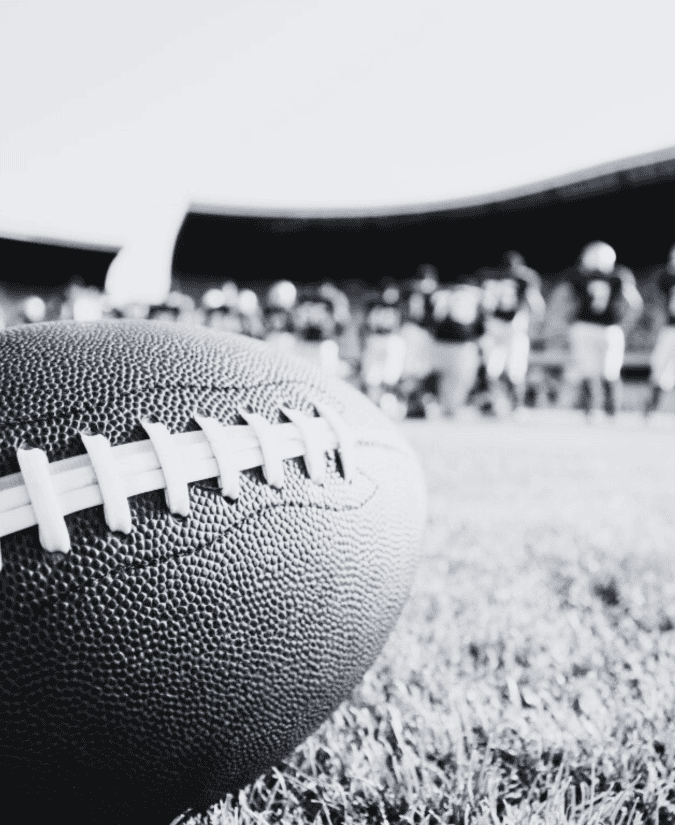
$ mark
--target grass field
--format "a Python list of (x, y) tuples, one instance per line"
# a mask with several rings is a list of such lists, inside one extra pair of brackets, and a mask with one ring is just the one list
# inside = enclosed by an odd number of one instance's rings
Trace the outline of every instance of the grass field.
[(430, 496), (429, 529), (419, 572), (407, 608), (381, 657), (348, 703), (293, 755), (284, 772), (274, 771), (192, 823), (302, 823), (573, 822), (580, 823), (675, 822), (675, 574), (675, 420), (664, 416), (646, 427), (637, 417), (586, 425), (576, 414), (534, 413), (520, 421), (407, 422), (405, 429), (426, 467)]

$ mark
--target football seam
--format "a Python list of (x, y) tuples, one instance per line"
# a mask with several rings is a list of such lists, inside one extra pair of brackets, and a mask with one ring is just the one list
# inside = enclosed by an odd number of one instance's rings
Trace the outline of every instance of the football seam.
[(86, 591), (92, 583), (117, 579), (124, 573), (131, 573), (135, 570), (154, 568), (167, 565), (173, 561), (179, 562), (187, 557), (207, 554), (216, 545), (220, 543), (230, 535), (258, 518), (263, 514), (281, 508), (289, 508), (326, 511), (331, 512), (357, 512), (369, 504), (379, 492), (379, 486), (368, 474), (360, 470), (360, 474), (373, 485), (369, 494), (357, 504), (341, 507), (324, 505), (312, 502), (285, 502), (271, 503), (252, 511), (239, 521), (222, 530), (218, 535), (208, 542), (202, 542), (180, 550), (167, 551), (161, 556), (142, 559), (132, 559), (120, 563), (104, 571), (92, 570), (88, 572), (88, 582), (77, 587), (69, 587), (67, 591), (59, 593), (62, 598), (74, 597)]
[(291, 508), (313, 510), (321, 510), (331, 512), (357, 512), (370, 503), (378, 493), (379, 487), (367, 474), (361, 473), (374, 485), (368, 496), (358, 503), (340, 508), (327, 506), (310, 502), (305, 503), (297, 502), (286, 502), (272, 503), (249, 513), (240, 521), (228, 527), (220, 532), (217, 537), (208, 542), (202, 542), (185, 549), (169, 551), (161, 557), (149, 559), (140, 559), (123, 562), (105, 571), (95, 571), (91, 576), (91, 580), (104, 580), (112, 577), (116, 577), (125, 572), (133, 572), (134, 570), (152, 568), (168, 564), (172, 561), (177, 561), (193, 555), (202, 555), (208, 552), (216, 545), (223, 541), (226, 537), (259, 518), (262, 514), (281, 508)]

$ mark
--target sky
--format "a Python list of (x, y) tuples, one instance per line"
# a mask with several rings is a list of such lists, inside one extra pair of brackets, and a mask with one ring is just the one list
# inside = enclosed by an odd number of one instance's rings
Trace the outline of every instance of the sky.
[(110, 270), (109, 289), (157, 300), (168, 287), (173, 243), (189, 208), (231, 214), (388, 214), (489, 198), (496, 192), (675, 145), (675, 108), (672, 104), (672, 40), (675, 6), (667, 2), (563, 2), (414, 0), (206, 0), (151, 2), (120, 0), (111, 6), (79, 0), (0, 0), (0, 191), (0, 236), (122, 248)]

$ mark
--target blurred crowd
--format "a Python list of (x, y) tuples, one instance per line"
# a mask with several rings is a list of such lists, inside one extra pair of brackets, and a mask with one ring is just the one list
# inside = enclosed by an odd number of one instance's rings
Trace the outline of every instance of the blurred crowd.
[(409, 278), (350, 286), (348, 293), (333, 283), (297, 284), (284, 278), (255, 288), (229, 280), (206, 291), (198, 300), (180, 291), (172, 291), (163, 303), (116, 305), (104, 291), (76, 282), (48, 297), (33, 295), (10, 296), (0, 292), (0, 326), (64, 319), (138, 318), (203, 326), (266, 340), (291, 355), (313, 361), (324, 373), (351, 381), (393, 417), (451, 415), (469, 403), (488, 415), (510, 414), (524, 405), (579, 406), (591, 415), (601, 410), (611, 415), (621, 407), (621, 374), (628, 340), (631, 352), (642, 352), (649, 383), (642, 406), (646, 415), (658, 408), (663, 394), (675, 388), (675, 245), (664, 263), (638, 285), (632, 272), (618, 261), (614, 249), (607, 243), (595, 240), (583, 247), (577, 260), (551, 283), (543, 284), (540, 276), (517, 251), (506, 251), (500, 266), (482, 268), (471, 274), (447, 276), (431, 264), (421, 264)]

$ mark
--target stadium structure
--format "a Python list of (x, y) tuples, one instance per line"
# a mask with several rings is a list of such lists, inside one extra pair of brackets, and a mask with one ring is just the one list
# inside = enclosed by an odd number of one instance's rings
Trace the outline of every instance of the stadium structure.
[[(255, 286), (283, 277), (302, 282), (330, 279), (343, 284), (407, 278), (421, 262), (435, 263), (443, 279), (496, 263), (506, 249), (518, 249), (543, 276), (548, 292), (587, 240), (602, 238), (615, 246), (620, 259), (644, 279), (673, 243), (668, 207), (675, 187), (675, 127), (671, 112), (668, 15), (639, 17), (608, 2), (592, 6), (572, 0), (562, 13), (537, 14), (528, 0), (489, 4), (489, 10), (432, 0), (414, 8), (402, 1), (299, 3), (295, 0), (165, 8), (159, 17), (153, 8), (122, 0), (111, 14), (87, 11), (80, 0), (65, 0), (56, 9), (46, 0), (29, 0), (4, 9), (0, 38), (0, 70), (18, 80), (5, 95), (0, 143), (0, 280), (7, 294), (57, 294), (73, 281), (105, 288), (118, 301), (162, 302), (172, 285), (196, 298), (225, 279)], [(633, 59), (615, 59), (624, 49)]]
[(582, 245), (593, 238), (602, 238), (616, 246), (622, 261), (644, 276), (651, 266), (662, 262), (675, 239), (669, 207), (675, 196), (675, 147), (610, 163), (509, 190), (394, 212), (377, 214), (314, 216), (285, 213), (234, 214), (196, 206), (183, 223), (174, 258), (174, 274), (183, 288), (190, 289), (190, 283), (230, 277), (263, 281), (287, 276), (301, 282), (329, 278), (339, 282), (378, 282), (382, 277), (406, 278), (425, 260), (436, 264), (444, 278), (471, 272), (484, 265), (497, 264), (506, 249), (516, 248), (552, 284), (557, 273), (573, 263)]
[(615, 242), (621, 259), (636, 267), (662, 260), (671, 239), (665, 226), (675, 135), (671, 110), (669, 14), (637, 15), (612, 3), (570, 0), (561, 11), (541, 11), (527, 0), (474, 6), (431, 0), (417, 6), (390, 0), (309, 3), (287, 0), (163, 7), (120, 0), (113, 13), (93, 11), (79, 0), (28, 0), (2, 8), (0, 70), (17, 80), (5, 90), (0, 138), (0, 232), (6, 280), (42, 279), (26, 270), (48, 260), (49, 281), (75, 270), (82, 279), (103, 278), (114, 255), (108, 284), (160, 295), (168, 289), (170, 265), (179, 276), (265, 278), (283, 268), (292, 278), (371, 278), (377, 269), (395, 277), (422, 260), (435, 260), (440, 269), (467, 270), (489, 263), (506, 248), (520, 248), (544, 274), (569, 264), (589, 235)]
[[(670, 209), (675, 197), (675, 146), (660, 151), (618, 161), (515, 189), (399, 213), (315, 216), (269, 211), (233, 213), (197, 205), (188, 213), (178, 234), (173, 259), (173, 276), (176, 287), (197, 297), (205, 289), (228, 278), (256, 284), (286, 276), (301, 283), (321, 280), (377, 282), (383, 277), (406, 278), (420, 262), (431, 261), (448, 277), (497, 262), (505, 249), (517, 248), (552, 284), (556, 273), (572, 263), (583, 243), (598, 236), (615, 245), (623, 261), (643, 279), (651, 267), (662, 262), (675, 239)], [(67, 285), (75, 276), (86, 284), (103, 288), (107, 270), (117, 251), (113, 248), (38, 241), (5, 237), (0, 233), (1, 282), (6, 288), (39, 291)]]

